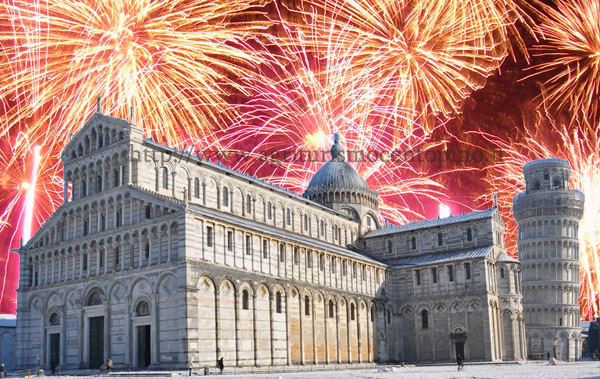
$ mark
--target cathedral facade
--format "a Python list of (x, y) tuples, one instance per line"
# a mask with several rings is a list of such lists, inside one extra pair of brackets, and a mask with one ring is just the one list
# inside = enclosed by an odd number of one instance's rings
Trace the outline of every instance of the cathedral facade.
[(64, 149), (64, 202), (25, 245), (20, 247), (20, 275), (17, 310), (17, 367), (34, 368), (38, 359), (42, 367), (67, 369), (98, 368), (110, 355), (116, 368), (155, 368), (212, 366), (222, 356), (228, 366), (270, 366), (380, 362), (450, 362), (458, 355), (473, 361), (522, 360), (526, 355), (519, 262), (507, 256), (504, 246), (504, 224), (496, 208), (446, 218), (420, 221), (402, 225), (380, 225), (379, 199), (349, 163), (340, 158), (341, 146), (336, 138), (329, 159), (313, 177), (303, 196), (143, 138), (143, 130), (134, 124), (101, 114), (99, 108)]

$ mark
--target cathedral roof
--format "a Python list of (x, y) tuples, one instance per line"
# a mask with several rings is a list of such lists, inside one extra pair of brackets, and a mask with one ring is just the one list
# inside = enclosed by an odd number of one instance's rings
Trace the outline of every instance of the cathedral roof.
[(504, 251), (500, 253), (496, 260), (498, 262), (507, 262), (518, 263), (519, 261), (517, 259), (513, 258), (506, 254)]
[(368, 185), (352, 165), (344, 160), (343, 152), (339, 143), (339, 137), (336, 133), (334, 137), (334, 143), (330, 150), (332, 158), (321, 167), (315, 174), (309, 183), (303, 195), (307, 197), (314, 194), (339, 191), (354, 192), (370, 191)]
[(452, 216), (441, 218), (437, 218), (428, 220), (416, 221), (401, 225), (393, 225), (385, 226), (379, 229), (374, 230), (366, 234), (363, 238), (367, 238), (402, 232), (412, 231), (451, 224), (488, 218), (492, 217), (497, 208), (490, 208), (490, 209)]
[(189, 209), (197, 214), (234, 225), (238, 225), (246, 229), (251, 230), (257, 233), (270, 234), (274, 237), (283, 238), (294, 241), (294, 242), (311, 246), (316, 249), (319, 249), (357, 259), (366, 262), (382, 266), (387, 266), (386, 264), (373, 258), (343, 247), (299, 234), (261, 223), (235, 215), (193, 204), (189, 204)]
[(424, 266), (473, 259), (484, 258), (493, 250), (493, 246), (487, 246), (478, 248), (447, 253), (439, 253), (427, 254), (411, 257), (387, 260), (385, 261), (393, 268), (404, 268)]

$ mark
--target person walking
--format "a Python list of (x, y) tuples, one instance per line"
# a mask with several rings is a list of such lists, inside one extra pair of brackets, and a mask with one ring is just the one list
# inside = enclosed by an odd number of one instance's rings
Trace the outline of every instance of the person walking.
[(217, 366), (219, 369), (220, 370), (218, 374), (221, 375), (222, 375), (224, 368), (223, 357), (220, 357), (220, 358), (217, 363)]
[(110, 374), (112, 370), (113, 366), (113, 362), (110, 356), (108, 356), (107, 361), (107, 372)]
[(457, 359), (458, 371), (460, 371), (463, 367), (463, 360), (460, 354), (457, 354)]

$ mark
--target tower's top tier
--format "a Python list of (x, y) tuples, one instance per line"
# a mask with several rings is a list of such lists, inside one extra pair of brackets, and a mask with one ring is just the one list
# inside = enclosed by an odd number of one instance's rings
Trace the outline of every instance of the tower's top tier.
[(571, 171), (571, 167), (568, 160), (562, 159), (551, 158), (532, 161), (525, 164), (523, 170), (526, 183), (526, 193), (529, 193), (542, 190), (567, 190), (569, 189), (568, 185)]

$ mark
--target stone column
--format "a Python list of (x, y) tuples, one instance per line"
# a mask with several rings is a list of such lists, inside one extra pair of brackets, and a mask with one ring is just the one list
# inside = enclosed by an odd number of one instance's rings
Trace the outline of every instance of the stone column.
[(68, 203), (68, 182), (66, 178), (65, 178), (63, 182), (63, 203)]
[(153, 333), (152, 339), (155, 343), (152, 343), (151, 352), (151, 364), (158, 368), (159, 362), (159, 348), (160, 324), (158, 308), (159, 307), (158, 294), (150, 294), (152, 304), (151, 309), (151, 329)]
[(110, 303), (108, 298), (103, 298), (102, 300), (104, 308), (104, 353), (103, 362), (106, 361), (107, 357), (111, 355), (110, 348), (111, 344), (110, 339)]
[(336, 343), (337, 363), (340, 364), (341, 362), (341, 356), (340, 343), (339, 322), (339, 309), (337, 301), (336, 300), (335, 308), (336, 334)]
[(235, 357), (236, 367), (240, 367), (240, 318), (239, 311), (240, 293), (238, 290), (234, 295), (234, 303), (235, 325), (235, 334), (236, 338), (235, 345), (236, 352)]
[(254, 367), (258, 366), (258, 361), (257, 363), (258, 357), (257, 358), (258, 347), (258, 342), (257, 319), (257, 295), (255, 290), (253, 293), (252, 301), (253, 311), (253, 351)]
[(83, 355), (84, 327), (84, 312), (81, 300), (77, 305), (78, 309), (79, 309), (78, 326), (78, 367), (81, 369), (85, 367), (85, 363), (83, 359)]
[(300, 323), (299, 327), (300, 331), (300, 337), (301, 359), (301, 364), (304, 365), (305, 363), (305, 354), (304, 327), (304, 317), (305, 312), (304, 310), (305, 306), (303, 297), (299, 293), (299, 319)]
[(328, 312), (329, 303), (327, 299), (325, 297), (324, 299), (324, 319), (325, 339), (326, 361), (327, 364), (331, 363), (330, 362), (329, 341), (328, 321), (329, 317)]
[(61, 316), (61, 321), (60, 344), (60, 353), (59, 366), (62, 368), (66, 366), (66, 334), (67, 314), (65, 306), (59, 306), (58, 308), (60, 312)]
[(131, 300), (132, 300), (130, 296), (126, 296), (124, 300), (125, 300), (126, 309), (125, 312), (125, 334), (124, 338), (125, 348), (125, 362), (131, 367), (133, 362), (132, 351), (132, 345), (131, 320), (132, 316), (131, 307)]
[(273, 337), (274, 333), (274, 316), (273, 297), (270, 293), (269, 296), (269, 303), (270, 325), (270, 331), (269, 335), (270, 339), (271, 359), (271, 365), (275, 367), (274, 354), (274, 341)]
[(317, 355), (318, 351), (317, 347), (316, 322), (317, 313), (316, 312), (316, 297), (313, 297), (312, 302), (312, 323), (313, 345), (313, 364), (318, 364), (318, 357)]

